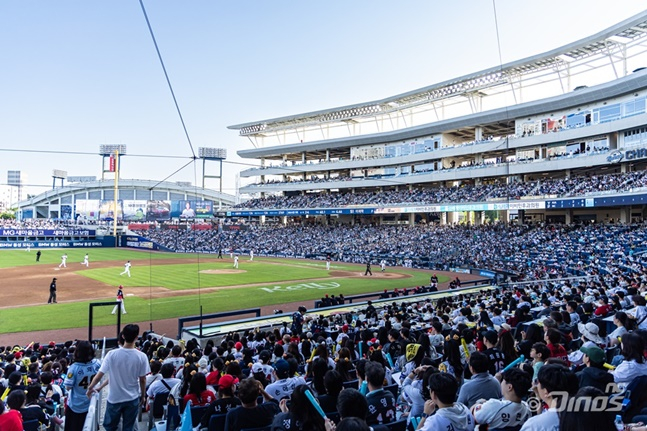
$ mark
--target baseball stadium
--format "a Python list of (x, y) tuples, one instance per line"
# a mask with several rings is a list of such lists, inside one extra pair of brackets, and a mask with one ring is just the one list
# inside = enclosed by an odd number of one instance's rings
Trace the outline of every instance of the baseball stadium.
[[(647, 320), (647, 20), (645, 11), (595, 34), (545, 52), (377, 100), (228, 126), (251, 146), (236, 153), (249, 164), (238, 174), (245, 182), (235, 195), (222, 192), (223, 148), (201, 148), (193, 163), (202, 163), (202, 187), (178, 182), (120, 178), (121, 159), (128, 156), (125, 145), (101, 145), (102, 177), (76, 180), (17, 202), (14, 218), (0, 219), (0, 347), (0, 407), (0, 431), (4, 431), (3, 416), (20, 409), (25, 431), (47, 426), (68, 430), (113, 430), (119, 371), (108, 368), (116, 352), (133, 348), (141, 354), (147, 382), (139, 391), (149, 408), (122, 417), (124, 431), (134, 428), (224, 430), (516, 430), (643, 429), (647, 419)], [(78, 352), (90, 348), (107, 355), (85, 384), (92, 401), (82, 413), (75, 412), (73, 379)], [(60, 388), (60, 397), (42, 396), (44, 415), (33, 420), (25, 406), (15, 407), (33, 383), (53, 390), (37, 376), (47, 373)], [(221, 179), (219, 189), (204, 187), (208, 178)], [(207, 164), (220, 166), (217, 176), (207, 174)], [(98, 380), (106, 374), (111, 378), (106, 390)], [(596, 400), (604, 400), (604, 408), (590, 411)], [(172, 388), (159, 388), (168, 377)], [(238, 397), (237, 406), (223, 402)]]

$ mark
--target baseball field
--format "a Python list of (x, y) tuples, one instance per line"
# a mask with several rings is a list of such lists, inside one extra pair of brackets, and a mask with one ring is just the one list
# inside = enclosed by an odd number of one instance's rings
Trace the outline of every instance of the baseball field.
[[(323, 261), (255, 257), (251, 263), (248, 256), (240, 256), (238, 269), (233, 268), (233, 261), (228, 254), (222, 259), (206, 254), (183, 254), (137, 251), (132, 249), (85, 248), (81, 249), (43, 249), (40, 262), (36, 262), (36, 250), (1, 250), (0, 256), (0, 333), (24, 332), (88, 327), (88, 303), (115, 300), (118, 285), (123, 285), (124, 301), (127, 314), (122, 315), (122, 323), (153, 321), (200, 314), (200, 306), (204, 314), (217, 312), (272, 305), (279, 308), (284, 304), (317, 300), (327, 294), (342, 294), (346, 296), (428, 284), (430, 273), (426, 271), (388, 267), (383, 274), (377, 264), (372, 265), (373, 276), (364, 276), (365, 266), (333, 262), (329, 271)], [(117, 320), (110, 307), (96, 308), (93, 325), (111, 325)], [(57, 304), (47, 304), (51, 279), (57, 278)], [(131, 276), (122, 275), (126, 261), (132, 262)], [(64, 252), (68, 255), (66, 267), (59, 267)], [(85, 253), (89, 253), (89, 267), (82, 265)], [(439, 274), (439, 282), (447, 282), (448, 276)]]

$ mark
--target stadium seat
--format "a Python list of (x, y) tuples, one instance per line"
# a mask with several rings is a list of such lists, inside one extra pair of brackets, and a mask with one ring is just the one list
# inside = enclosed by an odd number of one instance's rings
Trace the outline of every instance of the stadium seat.
[(150, 430), (153, 428), (155, 420), (164, 419), (165, 415), (164, 407), (167, 405), (168, 401), (169, 392), (163, 392), (156, 395), (153, 400), (150, 410), (148, 413), (148, 429)]
[(197, 406), (193, 407), (192, 405), (191, 409), (191, 413), (192, 425), (194, 428), (199, 425), (203, 415), (204, 415), (208, 406)]
[(225, 429), (225, 425), (226, 413), (224, 414), (212, 415), (210, 418), (209, 422), (208, 431), (221, 431)]
[(23, 422), (23, 427), (24, 431), (38, 431), (39, 427), (39, 423), (38, 419), (35, 419)]
[(328, 412), (330, 413), (326, 413), (326, 417), (336, 424), (338, 424), (339, 423), (341, 419), (339, 413), (335, 412)]
[(343, 387), (345, 388), (349, 388), (358, 389), (359, 384), (357, 383), (360, 382), (356, 379), (354, 380), (348, 381), (343, 383)]
[(386, 386), (382, 389), (384, 389), (391, 392), (394, 396), (397, 401), (399, 389), (399, 385), (397, 384), (392, 384), (394, 385)]
[(407, 427), (407, 419), (403, 419), (398, 421), (389, 423), (387, 424), (383, 424), (391, 431), (406, 431)]

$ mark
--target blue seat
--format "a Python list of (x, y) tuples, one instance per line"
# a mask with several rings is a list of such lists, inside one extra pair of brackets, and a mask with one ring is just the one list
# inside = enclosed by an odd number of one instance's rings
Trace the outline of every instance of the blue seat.
[(37, 419), (27, 421), (23, 422), (23, 427), (24, 431), (38, 431), (39, 427), (39, 420)]
[(359, 383), (358, 379), (354, 379), (356, 380), (351, 380), (343, 383), (343, 387), (345, 388), (349, 388), (358, 389)]
[(191, 410), (191, 415), (192, 427), (195, 427), (199, 425), (203, 415), (204, 415), (208, 406), (199, 406), (193, 407), (192, 405)]
[(391, 431), (406, 431), (407, 427), (407, 419), (403, 419), (398, 421), (389, 423), (383, 425), (385, 426)]
[(212, 415), (210, 418), (208, 427), (208, 431), (222, 431), (225, 429), (225, 425), (226, 414), (227, 413), (223, 414)]

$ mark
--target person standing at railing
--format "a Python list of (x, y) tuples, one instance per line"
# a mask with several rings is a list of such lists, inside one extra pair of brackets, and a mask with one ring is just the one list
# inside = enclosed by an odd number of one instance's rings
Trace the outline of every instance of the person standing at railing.
[[(64, 384), (69, 394), (65, 411), (65, 431), (81, 431), (83, 427), (91, 402), (86, 395), (87, 389), (94, 377), (98, 372), (100, 367), (100, 363), (95, 357), (95, 351), (89, 341), (81, 341), (77, 344), (74, 354), (74, 361), (70, 367), (64, 381)], [(107, 384), (107, 380), (97, 390), (99, 391)]]
[(123, 347), (108, 352), (100, 368), (88, 388), (87, 393), (89, 398), (96, 392), (95, 388), (105, 374), (109, 374), (111, 384), (107, 402), (103, 425), (106, 431), (116, 431), (122, 418), (123, 422), (122, 431), (132, 431), (137, 418), (140, 407), (146, 400), (145, 382), (146, 376), (150, 371), (148, 359), (146, 355), (135, 348), (135, 343), (139, 334), (139, 326), (135, 324), (130, 324), (125, 326), (121, 334), (123, 338)]

